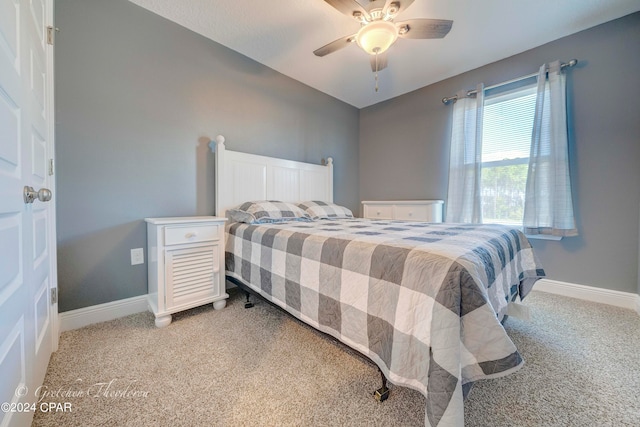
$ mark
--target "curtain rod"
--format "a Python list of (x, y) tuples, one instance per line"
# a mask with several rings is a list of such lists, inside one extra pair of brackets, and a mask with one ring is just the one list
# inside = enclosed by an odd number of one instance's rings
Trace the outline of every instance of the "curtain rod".
[[(536, 76), (539, 74), (537, 72), (532, 74), (528, 75), (504, 82), (485, 88), (485, 90), (491, 89), (508, 84)], [(573, 67), (578, 63), (578, 59), (573, 59), (568, 62), (561, 64), (561, 69), (564, 69), (566, 67)], [(453, 101), (454, 103), (458, 98), (456, 94), (454, 96), (442, 98), (442, 103), (447, 105)], [(471, 90), (467, 92), (467, 97), (475, 94), (478, 92), (475, 90)]]

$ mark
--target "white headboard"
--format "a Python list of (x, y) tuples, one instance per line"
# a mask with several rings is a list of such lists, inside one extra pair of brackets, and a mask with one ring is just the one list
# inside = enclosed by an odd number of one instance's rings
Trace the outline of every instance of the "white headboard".
[(255, 200), (277, 200), (291, 202), (314, 200), (333, 202), (333, 159), (329, 157), (326, 165), (320, 165), (256, 155), (226, 150), (225, 139), (222, 135), (218, 135), (209, 145), (215, 155), (216, 180), (215, 184), (216, 216), (226, 216), (226, 210), (248, 201)]

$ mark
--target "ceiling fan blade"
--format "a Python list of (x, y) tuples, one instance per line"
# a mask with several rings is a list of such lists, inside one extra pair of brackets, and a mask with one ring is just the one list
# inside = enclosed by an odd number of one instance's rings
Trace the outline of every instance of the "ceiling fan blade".
[(384, 3), (384, 5), (382, 7), (383, 12), (386, 13), (389, 7), (392, 2), (396, 1), (398, 0), (386, 0)]
[(355, 34), (343, 37), (332, 42), (318, 49), (313, 52), (316, 56), (322, 57), (329, 54), (334, 52), (347, 46), (353, 41), (355, 40)]
[(385, 15), (389, 10), (390, 6), (394, 6), (391, 13), (394, 17), (410, 6), (416, 0), (371, 0), (369, 4), (365, 8), (370, 12), (375, 9), (381, 9)]
[(445, 37), (449, 32), (454, 21), (449, 20), (427, 19), (411, 19), (401, 22), (397, 22), (396, 25), (399, 29), (398, 36), (407, 39), (432, 39)]
[(394, 0), (369, 0), (369, 3), (364, 6), (366, 10), (370, 12), (375, 9), (383, 9), (386, 7), (386, 3), (389, 2), (389, 3)]
[[(380, 71), (387, 67), (388, 63), (387, 58), (387, 52), (383, 52), (383, 53), (376, 55), (371, 55), (370, 58), (371, 68), (373, 72)], [(377, 58), (377, 63), (376, 60), (376, 56)]]
[(400, 13), (409, 7), (416, 0), (387, 0), (384, 10), (386, 11), (387, 7), (392, 3), (399, 3), (398, 12), (397, 10), (396, 15)]
[(354, 17), (354, 12), (359, 12), (368, 19), (369, 15), (366, 9), (355, 0), (325, 0), (325, 2), (329, 4), (336, 9), (342, 13), (350, 17)]

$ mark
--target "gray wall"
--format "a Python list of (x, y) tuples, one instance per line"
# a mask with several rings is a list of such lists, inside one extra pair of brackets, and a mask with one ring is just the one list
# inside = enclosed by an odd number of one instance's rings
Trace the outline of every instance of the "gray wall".
[(542, 62), (580, 58), (580, 66), (570, 72), (570, 102), (572, 163), (580, 236), (556, 242), (533, 241), (550, 278), (629, 292), (640, 291), (638, 240), (640, 209), (640, 103), (638, 94), (640, 17), (637, 13), (359, 111), (124, 0), (56, 0), (56, 26), (60, 28), (55, 45), (58, 276), (61, 312), (143, 294), (147, 292), (146, 265), (130, 266), (130, 248), (145, 247), (144, 217), (212, 214), (214, 209), (213, 154), (207, 149), (208, 140), (221, 133), (226, 136), (228, 149), (313, 162), (332, 155), (335, 160), (335, 201), (359, 212), (359, 200), (446, 198), (450, 107), (442, 106), (440, 99), (482, 81), (488, 85), (534, 72)]
[(55, 47), (58, 274), (61, 312), (147, 293), (147, 265), (130, 266), (130, 248), (145, 247), (146, 229), (142, 218), (153, 216), (180, 216), (213, 214), (214, 209), (213, 154), (208, 150), (207, 143), (218, 134), (226, 135), (228, 149), (318, 163), (329, 155), (335, 158), (335, 201), (354, 209), (358, 209), (358, 110), (280, 74), (239, 54), (124, 0), (56, 0), (56, 26), (60, 28)]
[(576, 57), (581, 63), (569, 72), (569, 104), (571, 168), (574, 181), (575, 205), (580, 236), (556, 242), (536, 240), (532, 242), (550, 279), (635, 293), (639, 291), (638, 265), (640, 186), (640, 66), (640, 12), (627, 16), (454, 77), (382, 103), (360, 110), (360, 198), (367, 200), (436, 198), (446, 200), (447, 190), (451, 106), (443, 106), (441, 97), (453, 95), (460, 89), (473, 89), (478, 82), (490, 85), (535, 72), (541, 64), (557, 59), (567, 61)]

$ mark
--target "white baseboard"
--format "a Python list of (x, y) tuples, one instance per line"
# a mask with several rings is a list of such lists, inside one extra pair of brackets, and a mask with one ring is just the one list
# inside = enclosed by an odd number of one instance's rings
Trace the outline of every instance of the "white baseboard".
[[(140, 312), (147, 311), (147, 295), (141, 295), (135, 297), (65, 312), (59, 314), (59, 331), (62, 332), (76, 329), (96, 323), (112, 320)], [(640, 295), (624, 292), (546, 279), (541, 279), (536, 282), (533, 289), (539, 291), (596, 302), (602, 303), (634, 310), (640, 314)]]
[(62, 332), (76, 329), (96, 323), (112, 320), (147, 310), (147, 294), (130, 298), (88, 307), (64, 312), (59, 314), (59, 331)]
[(540, 279), (535, 284), (533, 290), (545, 292), (589, 301), (601, 303), (634, 310), (640, 314), (640, 296), (637, 294), (582, 285), (569, 283), (547, 279)]

